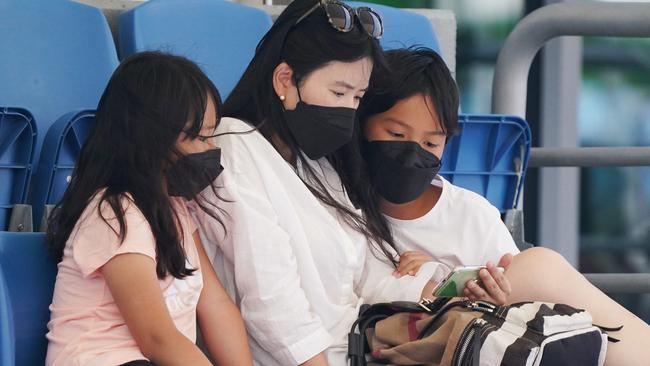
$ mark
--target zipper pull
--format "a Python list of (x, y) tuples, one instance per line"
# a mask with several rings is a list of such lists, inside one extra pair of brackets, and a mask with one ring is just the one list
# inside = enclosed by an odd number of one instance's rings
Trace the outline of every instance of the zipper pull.
[(487, 302), (479, 300), (475, 301), (470, 301), (468, 305), (466, 306), (473, 310), (482, 312), (487, 313), (493, 313), (497, 307), (497, 306), (488, 302)]

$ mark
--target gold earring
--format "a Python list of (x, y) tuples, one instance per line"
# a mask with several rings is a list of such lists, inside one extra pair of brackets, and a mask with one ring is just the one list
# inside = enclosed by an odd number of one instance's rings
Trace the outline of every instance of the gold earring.
[(281, 101), (285, 101), (286, 97), (284, 95), (280, 95), (279, 98)]

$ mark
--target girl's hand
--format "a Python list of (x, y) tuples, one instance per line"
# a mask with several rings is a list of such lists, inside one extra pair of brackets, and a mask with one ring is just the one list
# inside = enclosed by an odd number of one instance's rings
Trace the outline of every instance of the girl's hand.
[(470, 300), (482, 300), (491, 302), (500, 305), (504, 305), (508, 303), (508, 298), (511, 292), (511, 285), (505, 274), (498, 269), (499, 266), (506, 270), (512, 261), (512, 254), (507, 253), (500, 259), (498, 267), (488, 260), (486, 265), (486, 269), (481, 269), (479, 273), (480, 284), (474, 281), (468, 281), (465, 288), (464, 293)]
[(393, 273), (394, 276), (399, 278), (405, 275), (409, 275), (414, 276), (419, 270), (422, 265), (427, 262), (433, 261), (432, 257), (424, 253), (416, 251), (408, 251), (401, 254), (399, 263), (397, 268)]

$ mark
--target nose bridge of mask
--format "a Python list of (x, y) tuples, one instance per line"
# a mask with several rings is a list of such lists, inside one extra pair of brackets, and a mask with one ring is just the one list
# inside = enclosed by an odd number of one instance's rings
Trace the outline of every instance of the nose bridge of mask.
[(417, 146), (410, 145), (406, 148), (399, 151), (395, 157), (395, 160), (401, 164), (407, 166), (415, 166), (419, 162), (418, 155)]
[[(439, 158), (434, 154), (426, 150), (414, 141), (405, 141), (403, 142), (394, 142), (395, 145), (390, 148), (387, 155), (392, 157), (396, 161), (402, 165), (418, 168), (423, 168), (428, 169), (437, 167), (441, 164)], [(390, 145), (386, 145), (387, 148)]]

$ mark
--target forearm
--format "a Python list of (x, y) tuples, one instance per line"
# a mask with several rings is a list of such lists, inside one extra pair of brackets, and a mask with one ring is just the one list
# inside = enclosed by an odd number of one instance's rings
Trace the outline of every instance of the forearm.
[(206, 356), (202, 353), (200, 349), (186, 337), (179, 332), (173, 335), (166, 335), (160, 338), (152, 337), (150, 339), (141, 341), (140, 347), (144, 355), (153, 363), (160, 366), (173, 366), (192, 365), (203, 366), (212, 365)]
[(245, 328), (239, 310), (230, 300), (215, 302), (213, 305), (217, 311), (199, 312), (198, 320), (202, 335), (212, 359), (219, 365), (252, 365), (252, 357), (249, 348)]

